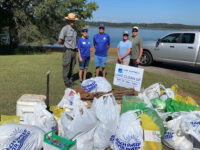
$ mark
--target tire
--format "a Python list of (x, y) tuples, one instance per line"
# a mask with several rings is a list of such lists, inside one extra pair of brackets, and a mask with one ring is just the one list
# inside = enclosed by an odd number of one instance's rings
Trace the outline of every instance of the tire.
[(152, 64), (153, 63), (153, 59), (151, 53), (147, 51), (143, 51), (142, 57), (141, 58), (140, 65), (147, 66)]

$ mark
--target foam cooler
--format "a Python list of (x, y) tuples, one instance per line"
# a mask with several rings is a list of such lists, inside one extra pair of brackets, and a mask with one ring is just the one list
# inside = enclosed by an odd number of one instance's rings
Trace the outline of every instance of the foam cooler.
[(46, 96), (44, 95), (27, 94), (22, 95), (17, 101), (16, 111), (16, 115), (21, 117), (22, 120), (24, 118), (24, 114), (29, 113), (33, 113), (34, 111), (35, 106), (39, 103), (44, 102), (45, 102), (46, 98)]

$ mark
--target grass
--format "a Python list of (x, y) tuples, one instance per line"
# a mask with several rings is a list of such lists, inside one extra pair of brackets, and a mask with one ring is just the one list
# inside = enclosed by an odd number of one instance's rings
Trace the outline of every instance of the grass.
[[(24, 94), (44, 94), (45, 96), (46, 90), (46, 72), (50, 70), (51, 71), (50, 80), (50, 104), (55, 105), (59, 102), (64, 94), (65, 87), (63, 82), (62, 75), (62, 57), (61, 53), (49, 53), (51, 54), (31, 55), (24, 55), (4, 56), (0, 56), (0, 114), (15, 114), (16, 109), (16, 102), (19, 97)], [(195, 82), (188, 80), (178, 79), (163, 75), (156, 74), (148, 72), (145, 72), (144, 75), (143, 82), (142, 86), (145, 88), (153, 83), (158, 82), (162, 83), (167, 87), (169, 87), (175, 83), (185, 92), (192, 95), (195, 95), (196, 100), (200, 101), (200, 83)], [(115, 65), (107, 63), (107, 71), (108, 73), (107, 78), (110, 83), (113, 83), (113, 78)], [(88, 73), (88, 77), (94, 77), (94, 73), (95, 69), (93, 60), (91, 60)], [(78, 78), (78, 63), (74, 70), (74, 78), (78, 84), (75, 88), (81, 87)], [(114, 57), (115, 53), (111, 51), (109, 57)], [(114, 89), (120, 89), (120, 87), (113, 86)]]

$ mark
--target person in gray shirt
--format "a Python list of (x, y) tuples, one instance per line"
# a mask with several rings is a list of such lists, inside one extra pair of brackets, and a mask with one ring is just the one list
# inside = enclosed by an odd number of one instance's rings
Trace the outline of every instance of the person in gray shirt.
[(59, 36), (58, 43), (64, 45), (65, 49), (63, 55), (63, 64), (62, 62), (63, 70), (63, 75), (64, 83), (66, 87), (71, 87), (73, 84), (72, 78), (73, 74), (73, 70), (75, 66), (76, 62), (77, 43), (77, 32), (75, 29), (75, 21), (78, 20), (75, 15), (74, 13), (69, 13), (67, 17), (64, 18), (68, 21), (68, 25), (64, 26), (61, 31)]
[(131, 57), (130, 56), (130, 61), (129, 66), (138, 67), (139, 64), (142, 56), (143, 51), (143, 47), (142, 40), (138, 35), (139, 28), (136, 26), (135, 25), (132, 29), (132, 37), (129, 38), (129, 39), (132, 43), (132, 47), (130, 55)]

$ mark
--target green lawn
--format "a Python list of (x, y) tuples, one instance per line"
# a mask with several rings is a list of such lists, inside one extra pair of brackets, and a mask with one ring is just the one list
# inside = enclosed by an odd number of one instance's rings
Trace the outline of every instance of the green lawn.
[[(50, 104), (53, 105), (57, 104), (61, 99), (64, 94), (65, 89), (62, 77), (62, 55), (59, 53), (50, 53), (52, 54), (30, 55), (24, 55), (4, 56), (0, 56), (0, 114), (15, 114), (16, 109), (15, 108), (17, 99), (23, 94), (46, 94), (46, 72), (50, 70), (51, 71), (50, 80)], [(197, 96), (197, 100), (200, 101), (200, 83), (195, 82), (187, 80), (179, 79), (153, 73), (145, 72), (142, 86), (145, 88), (151, 84), (157, 82), (163, 83), (166, 87), (169, 87), (175, 83), (179, 85), (183, 91)], [(107, 68), (108, 75), (107, 76), (108, 81), (111, 83), (113, 82), (113, 78), (115, 66), (108, 63)], [(90, 62), (88, 77), (94, 77), (94, 73), (95, 69), (93, 60)], [(75, 75), (74, 76), (78, 84), (75, 88), (80, 87), (79, 81), (77, 71), (78, 73), (78, 64), (77, 64), (74, 71)], [(109, 57), (113, 57), (114, 53), (112, 52)], [(120, 87), (113, 86), (114, 89), (118, 89)]]

